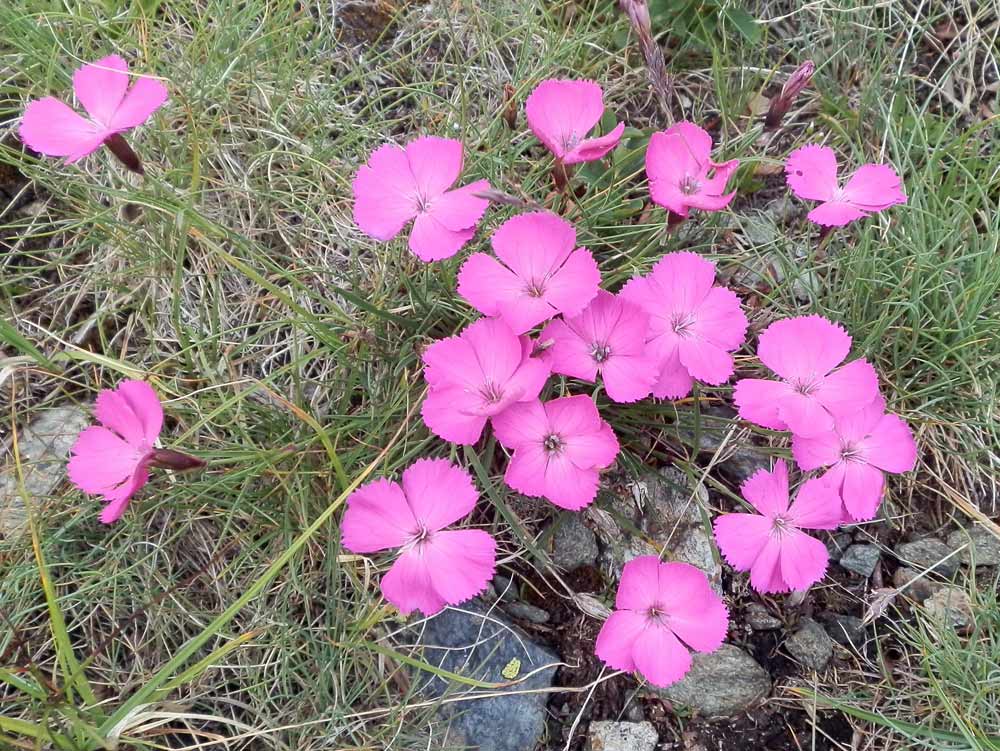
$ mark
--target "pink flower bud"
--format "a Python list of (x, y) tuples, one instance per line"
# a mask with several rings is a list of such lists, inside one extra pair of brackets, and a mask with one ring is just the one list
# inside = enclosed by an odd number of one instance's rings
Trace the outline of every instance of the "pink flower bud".
[(771, 100), (770, 106), (765, 118), (764, 130), (768, 131), (778, 128), (794, 101), (805, 87), (809, 85), (815, 70), (815, 65), (810, 59), (802, 63), (792, 74), (786, 82), (779, 94)]

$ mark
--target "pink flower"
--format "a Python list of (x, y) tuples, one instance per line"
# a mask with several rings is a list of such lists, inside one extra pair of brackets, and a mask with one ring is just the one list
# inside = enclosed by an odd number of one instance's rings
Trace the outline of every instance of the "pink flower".
[(712, 138), (705, 130), (689, 122), (680, 122), (670, 127), (667, 131), (654, 133), (650, 139), (645, 159), (652, 201), (685, 219), (692, 208), (714, 211), (725, 208), (735, 195), (735, 191), (725, 194), (726, 185), (740, 163), (737, 159), (718, 164), (711, 160)]
[(458, 279), (458, 292), (477, 310), (487, 316), (500, 316), (518, 335), (558, 314), (573, 316), (581, 312), (596, 295), (600, 282), (600, 273), (591, 253), (585, 248), (574, 249), (577, 235), (572, 225), (553, 213), (541, 211), (514, 216), (497, 229), (491, 240), (497, 259), (483, 253), (472, 254), (461, 269)]
[(833, 430), (835, 415), (848, 415), (865, 407), (878, 397), (878, 379), (874, 369), (865, 359), (859, 359), (837, 368), (850, 351), (852, 340), (843, 328), (820, 316), (814, 315), (776, 321), (760, 333), (758, 344), (758, 358), (783, 380), (743, 379), (735, 382), (734, 399), (742, 418), (773, 430), (789, 430), (796, 435), (813, 436)]
[(555, 373), (559, 373), (595, 383), (598, 372), (602, 375), (606, 391), (611, 399), (618, 402), (633, 402), (648, 396), (659, 372), (658, 363), (647, 352), (648, 317), (640, 308), (601, 289), (587, 308), (575, 317), (554, 320), (540, 333), (539, 342), (553, 342), (545, 355)]
[(450, 530), (444, 529), (471, 513), (479, 497), (468, 472), (443, 459), (420, 459), (403, 472), (401, 485), (381, 478), (356, 489), (348, 499), (341, 526), (343, 546), (359, 555), (400, 547), (400, 554), (381, 581), (382, 594), (405, 615), (417, 609), (429, 616), (441, 611), (446, 604), (456, 605), (475, 596), (485, 588), (495, 570), (495, 540), (485, 531), (472, 529)]
[(122, 516), (132, 495), (148, 482), (148, 467), (155, 452), (154, 444), (159, 436), (163, 421), (163, 411), (155, 391), (145, 381), (125, 380), (115, 390), (101, 390), (96, 401), (95, 414), (101, 425), (87, 428), (81, 432), (72, 448), (67, 470), (70, 480), (85, 493), (101, 495), (108, 503), (99, 517), (103, 523), (110, 524)]
[(601, 419), (596, 406), (589, 396), (580, 395), (553, 399), (543, 404), (537, 400), (517, 403), (492, 419), (496, 437), (503, 445), (514, 452), (505, 474), (505, 481), (513, 489), (528, 496), (546, 498), (556, 505), (569, 510), (578, 510), (588, 505), (595, 499), (599, 483), (599, 470), (610, 466), (619, 452), (619, 444), (610, 426)]
[(836, 489), (822, 479), (806, 480), (790, 505), (787, 464), (779, 459), (773, 471), (759, 470), (741, 486), (742, 494), (760, 514), (731, 513), (718, 516), (714, 524), (716, 540), (724, 557), (738, 571), (750, 571), (752, 587), (762, 593), (775, 593), (806, 589), (824, 576), (828, 562), (828, 553), (824, 543), (805, 533), (802, 529), (837, 529), (842, 518), (841, 506)]
[(828, 147), (817, 145), (808, 145), (798, 149), (790, 154), (785, 168), (788, 184), (794, 194), (800, 198), (823, 202), (807, 214), (810, 220), (824, 226), (842, 226), (854, 220), (885, 209), (895, 204), (906, 203), (907, 197), (902, 191), (900, 178), (892, 168), (886, 165), (866, 164), (855, 171), (843, 188), (839, 187), (837, 159), (833, 150)]
[(463, 147), (460, 141), (430, 136), (414, 139), (404, 149), (389, 143), (374, 151), (366, 164), (360, 167), (353, 182), (355, 222), (365, 233), (381, 241), (388, 241), (395, 237), (410, 220), (414, 220), (409, 239), (409, 247), (421, 260), (428, 262), (451, 257), (473, 237), (476, 226), (488, 206), (488, 201), (474, 195), (490, 188), (488, 181), (480, 180), (455, 190), (448, 190), (458, 178), (463, 166)]
[(747, 323), (738, 298), (729, 288), (714, 286), (716, 265), (693, 253), (681, 252), (664, 255), (655, 265), (649, 275), (631, 279), (619, 294), (622, 298), (642, 308), (650, 317), (649, 348), (659, 367), (659, 376), (652, 393), (658, 398), (679, 399), (690, 393), (694, 378), (716, 386), (724, 382), (733, 374), (734, 366), (730, 352), (739, 348), (744, 342)]
[(678, 562), (663, 563), (651, 555), (634, 558), (624, 566), (615, 604), (616, 609), (601, 628), (596, 641), (595, 654), (614, 669), (638, 672), (654, 686), (664, 687), (682, 679), (691, 667), (690, 648), (700, 652), (713, 652), (720, 647), (728, 631), (728, 612), (720, 598), (712, 590), (704, 573), (692, 565)]
[(532, 357), (533, 344), (529, 338), (516, 336), (505, 323), (496, 319), (479, 319), (456, 336), (434, 342), (423, 354), (425, 379), (431, 387), (422, 407), (423, 420), (430, 430), (445, 440), (460, 444), (473, 444), (478, 440), (488, 419), (497, 416), (514, 403), (536, 400), (550, 373), (549, 367), (542, 359)]
[(158, 80), (140, 75), (129, 90), (128, 63), (118, 55), (112, 55), (77, 69), (73, 77), (73, 88), (79, 102), (90, 116), (85, 118), (54, 97), (47, 97), (28, 103), (19, 131), (22, 140), (28, 147), (47, 156), (66, 157), (66, 163), (73, 163), (93, 152), (114, 136), (143, 124), (167, 99), (168, 91)]
[(823, 476), (839, 493), (849, 517), (856, 521), (868, 520), (875, 516), (882, 497), (885, 472), (896, 474), (911, 471), (915, 466), (917, 455), (916, 445), (908, 425), (899, 416), (884, 413), (884, 400), (880, 396), (863, 409), (851, 415), (839, 417), (831, 430), (810, 437), (792, 436), (792, 452), (801, 470), (807, 471), (827, 466), (831, 467)]
[(619, 122), (611, 132), (603, 136), (589, 139), (585, 137), (600, 120), (604, 112), (603, 91), (594, 81), (550, 79), (540, 83), (528, 97), (525, 108), (528, 124), (533, 133), (555, 156), (558, 161), (564, 164), (573, 164), (600, 159), (619, 144), (625, 125)]

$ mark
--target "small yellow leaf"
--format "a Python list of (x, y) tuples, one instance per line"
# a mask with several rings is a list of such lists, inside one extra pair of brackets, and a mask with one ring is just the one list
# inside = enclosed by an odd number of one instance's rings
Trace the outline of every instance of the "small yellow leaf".
[(521, 667), (521, 660), (515, 657), (510, 660), (502, 670), (501, 673), (503, 677), (509, 680), (513, 680), (519, 675)]

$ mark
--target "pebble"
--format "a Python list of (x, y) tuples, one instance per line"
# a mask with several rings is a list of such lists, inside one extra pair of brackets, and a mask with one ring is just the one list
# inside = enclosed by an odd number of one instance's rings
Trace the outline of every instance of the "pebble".
[(924, 602), (924, 608), (927, 615), (934, 623), (954, 628), (963, 629), (972, 625), (974, 618), (971, 601), (964, 589), (953, 585), (944, 585)]
[(725, 644), (712, 653), (693, 652), (691, 670), (682, 680), (665, 688), (654, 690), (656, 694), (676, 704), (698, 712), (706, 717), (729, 717), (740, 713), (769, 694), (772, 686), (769, 673), (748, 654), (735, 645)]
[(785, 646), (795, 659), (804, 666), (812, 670), (819, 671), (825, 667), (833, 655), (833, 641), (824, 629), (816, 622), (810, 619), (805, 619), (795, 633), (785, 641)]
[(894, 551), (897, 558), (910, 567), (919, 570), (931, 569), (943, 577), (950, 578), (957, 572), (960, 561), (957, 554), (947, 558), (954, 550), (936, 538), (924, 538), (898, 545)]
[(774, 630), (779, 628), (783, 625), (783, 621), (769, 612), (765, 606), (759, 603), (751, 603), (745, 608), (744, 619), (753, 631), (761, 631)]
[(878, 546), (867, 544), (851, 544), (846, 550), (839, 560), (840, 565), (847, 570), (867, 578), (872, 575), (880, 558), (880, 552)]
[(836, 614), (826, 625), (826, 631), (834, 641), (843, 646), (848, 648), (861, 649), (866, 641), (866, 628), (861, 618), (849, 615)]
[(505, 606), (505, 611), (511, 616), (515, 618), (529, 621), (538, 624), (545, 624), (550, 618), (550, 614), (544, 609), (522, 602), (515, 602)]
[(647, 721), (641, 722), (629, 722), (597, 721), (591, 723), (589, 729), (589, 751), (654, 751), (659, 739), (658, 734), (653, 724)]
[(972, 566), (973, 560), (976, 566), (1000, 566), (1000, 539), (988, 530), (980, 526), (974, 526), (969, 528), (957, 530), (949, 535), (947, 539), (947, 545), (951, 550), (955, 550), (968, 543), (968, 546), (958, 554), (961, 563)]
[(571, 571), (581, 566), (594, 564), (599, 553), (595, 535), (583, 522), (578, 513), (570, 513), (558, 520), (558, 526), (552, 538), (552, 559), (555, 565), (567, 571)]
[(893, 586), (902, 590), (903, 595), (919, 602), (924, 601), (941, 588), (941, 584), (928, 578), (928, 575), (920, 576), (921, 572), (907, 567), (900, 567), (893, 573)]

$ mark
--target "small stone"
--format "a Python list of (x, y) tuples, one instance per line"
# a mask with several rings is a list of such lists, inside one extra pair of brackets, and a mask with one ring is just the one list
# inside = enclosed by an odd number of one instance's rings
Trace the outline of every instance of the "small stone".
[(934, 623), (944, 625), (948, 627), (963, 629), (969, 627), (974, 621), (972, 606), (967, 593), (962, 588), (952, 585), (944, 585), (924, 602), (924, 608), (927, 615)]
[(780, 628), (783, 624), (782, 620), (771, 614), (764, 605), (757, 603), (751, 603), (746, 607), (744, 618), (747, 624), (755, 631), (761, 631), (774, 630)]
[[(91, 420), (83, 410), (73, 406), (52, 408), (41, 412), (38, 417), (19, 433), (18, 447), (26, 493), (32, 501), (36, 512), (41, 510), (42, 503), (66, 479), (65, 462), (78, 434)], [(17, 473), (13, 458), (13, 451), (9, 450), (10, 461), (0, 471), (0, 539), (15, 539), (27, 528), (28, 514), (20, 491)]]
[(826, 546), (831, 560), (839, 560), (846, 550), (853, 542), (852, 536), (849, 533), (839, 532), (828, 535), (824, 541)]
[(597, 559), (598, 551), (595, 534), (582, 522), (579, 514), (571, 513), (561, 518), (552, 539), (552, 560), (559, 567), (569, 572), (583, 565), (593, 565)]
[(969, 528), (957, 530), (949, 535), (947, 539), (947, 544), (950, 549), (954, 550), (967, 545), (958, 555), (962, 563), (966, 565), (987, 566), (1000, 566), (1000, 539), (982, 526), (974, 526)]
[(769, 673), (750, 656), (740, 648), (730, 644), (724, 644), (712, 653), (693, 652), (691, 670), (682, 680), (665, 688), (655, 690), (656, 694), (672, 702), (698, 712), (709, 717), (728, 717), (739, 713), (766, 696), (771, 691), (771, 679)]
[(880, 552), (878, 547), (870, 544), (851, 544), (846, 550), (839, 560), (840, 565), (847, 570), (867, 578), (872, 575), (880, 558)]
[(921, 576), (921, 572), (907, 567), (900, 567), (893, 573), (893, 585), (905, 595), (919, 602), (923, 602), (941, 588), (941, 584), (930, 579), (925, 575)]
[(826, 630), (832, 639), (842, 646), (849, 648), (861, 649), (866, 639), (866, 628), (864, 623), (861, 619), (854, 616), (837, 614), (826, 625)]
[(807, 619), (802, 621), (799, 629), (790, 637), (786, 640), (785, 645), (789, 652), (803, 666), (816, 671), (822, 670), (833, 655), (833, 641), (827, 633), (819, 624), (812, 620)]
[[(502, 674), (515, 659), (519, 661), (521, 677), (559, 660), (555, 654), (534, 642), (495, 610), (490, 611), (477, 599), (462, 604), (462, 609), (447, 609), (413, 629), (423, 650), (423, 659), (435, 667), (487, 682), (502, 682), (507, 680)], [(545, 692), (514, 694), (499, 688), (497, 695), (462, 704), (444, 704), (438, 711), (450, 724), (447, 736), (450, 747), (472, 746), (480, 751), (522, 751), (535, 748), (545, 730), (548, 696)], [(451, 683), (443, 677), (420, 672), (414, 678), (420, 692), (435, 699), (449, 691), (464, 690), (466, 686)], [(518, 685), (519, 689), (549, 689), (557, 668), (549, 667), (539, 671)]]
[(731, 456), (719, 463), (719, 468), (733, 480), (740, 485), (760, 470), (770, 470), (772, 462), (770, 457), (766, 454), (752, 446), (738, 448)]
[(511, 578), (501, 573), (497, 573), (491, 582), (491, 586), (497, 597), (507, 601), (516, 600), (519, 596), (519, 590), (515, 581)]
[(647, 721), (641, 722), (629, 722), (597, 721), (591, 723), (589, 729), (589, 751), (654, 751), (659, 739), (658, 734), (653, 724)]
[(909, 566), (919, 570), (931, 569), (942, 576), (948, 578), (952, 577), (958, 570), (959, 562), (958, 555), (948, 556), (954, 551), (943, 542), (934, 538), (924, 538), (898, 545), (894, 551), (897, 558)]
[(545, 624), (550, 618), (550, 614), (545, 610), (529, 604), (521, 602), (514, 602), (505, 607), (506, 612), (514, 618), (525, 620), (538, 624)]

